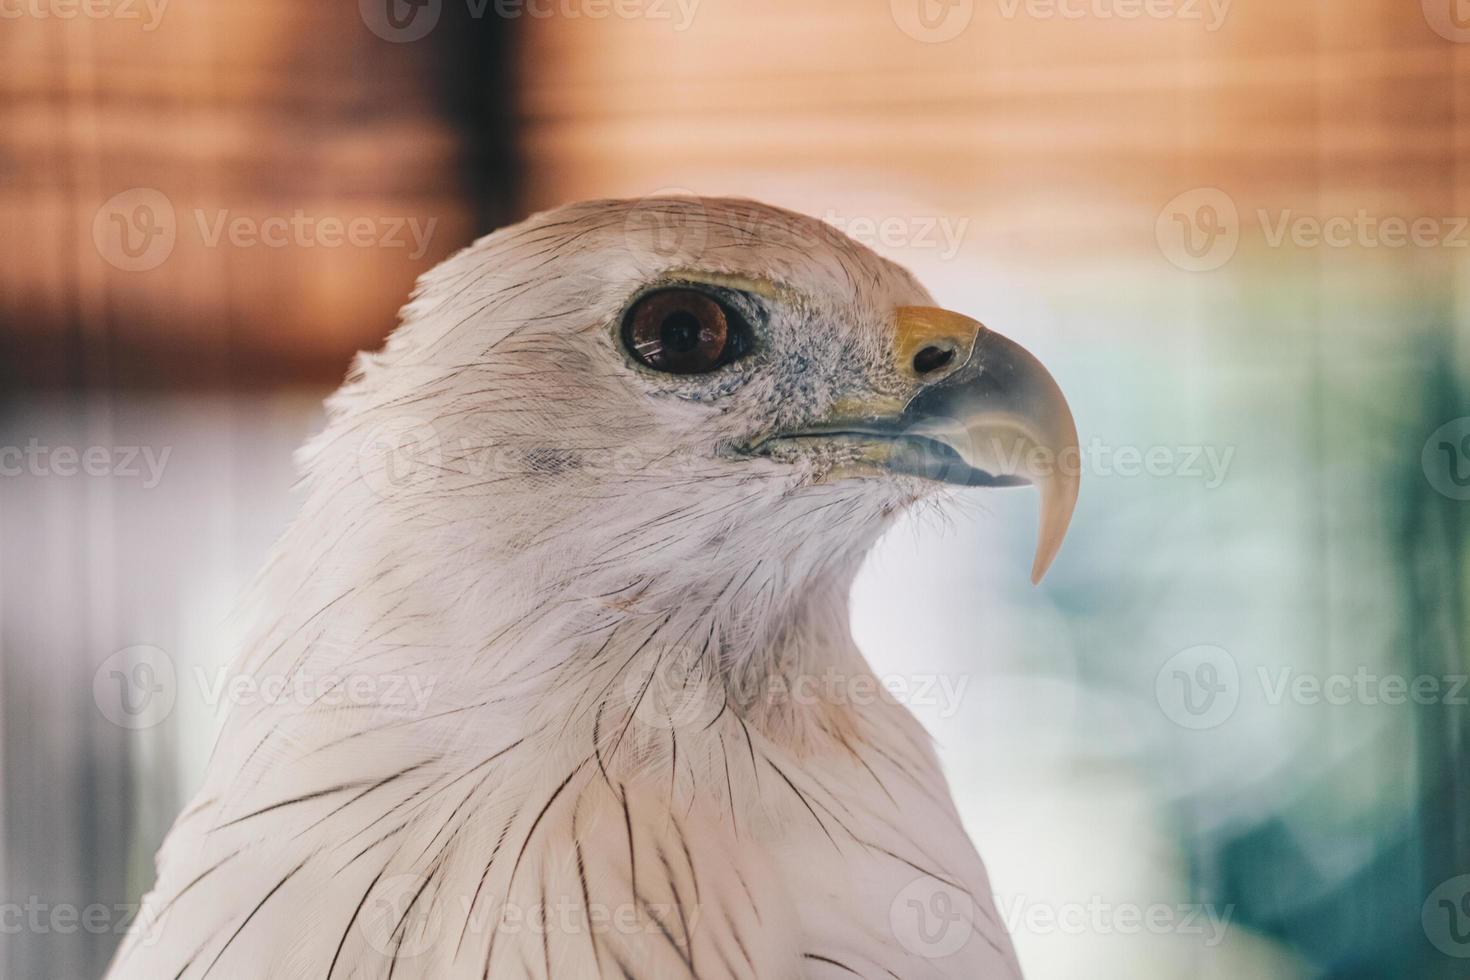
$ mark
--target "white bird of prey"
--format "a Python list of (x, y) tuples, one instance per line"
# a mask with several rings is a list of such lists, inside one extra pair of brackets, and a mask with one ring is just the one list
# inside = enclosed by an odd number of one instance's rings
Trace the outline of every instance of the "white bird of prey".
[(1022, 348), (964, 316), (941, 310), (910, 274), (815, 220), (744, 200), (672, 198), (571, 204), (486, 237), (427, 273), (382, 352), (363, 356), (330, 404), (327, 428), (302, 451), (305, 503), (259, 579), (227, 714), (201, 790), (159, 852), (157, 881), (108, 975), (119, 980), (230, 978), (843, 978), (1018, 977), (1018, 963), (925, 731), (876, 681), (849, 632), (848, 593), (864, 553), (903, 511), (966, 487), (1035, 483), (1040, 491), (1039, 579), (1058, 550), (1078, 494), (1075, 472), (1054, 462), (1078, 446), (1072, 418), (1053, 378)]

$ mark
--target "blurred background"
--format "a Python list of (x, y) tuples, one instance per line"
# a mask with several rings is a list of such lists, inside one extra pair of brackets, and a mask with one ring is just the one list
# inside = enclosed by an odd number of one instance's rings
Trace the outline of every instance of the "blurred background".
[[(946, 526), (906, 525), (883, 542), (856, 588), (856, 632), (881, 676), (946, 682), (909, 699), (934, 734), (1030, 978), (1459, 977), (1470, 975), (1470, 658), (1466, 649), (1470, 464), (1470, 2), (1455, 0), (807, 0), (368, 0), (307, 4), (270, 0), (0, 0), (0, 961), (6, 977), (97, 977), (152, 877), (152, 853), (199, 779), (221, 710), (203, 682), (234, 651), (230, 609), (294, 509), (291, 451), (321, 424), (320, 404), (356, 350), (380, 346), (416, 276), (484, 232), (574, 198), (685, 193), (749, 195), (821, 217), (917, 272), (944, 305), (970, 313), (1035, 350), (1069, 392), (1084, 446), (1084, 495), (1069, 543), (1041, 589), (1026, 584), (1035, 505), (1029, 494), (988, 496)], [(116, 657), (142, 645), (173, 668), (165, 709), (139, 718), (103, 695)]]

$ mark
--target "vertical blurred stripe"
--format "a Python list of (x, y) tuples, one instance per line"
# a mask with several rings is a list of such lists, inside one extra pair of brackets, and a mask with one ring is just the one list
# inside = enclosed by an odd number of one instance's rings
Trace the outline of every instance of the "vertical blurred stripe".
[[(153, 880), (153, 853), (193, 787), (213, 734), (214, 708), (183, 701), (160, 726), (124, 731), (104, 717), (93, 700), (93, 676), (115, 652), (141, 643), (159, 647), (184, 673), (197, 665), (212, 672), (231, 654), (226, 614), (290, 512), (291, 453), (316, 423), (321, 395), (344, 376), (354, 351), (379, 346), (419, 273), (509, 215), (518, 187), (507, 30), (494, 18), (472, 22), (451, 4), (438, 30), (419, 41), (396, 43), (374, 34), (357, 4), (185, 2), (73, 5), (29, 1), (5, 5), (0, 18), (0, 447), (145, 447), (174, 454), (157, 488), (126, 478), (0, 476), (0, 887), (8, 922), (0, 941), (0, 976), (98, 976), (118, 939), (119, 920)], [(368, 221), (378, 242), (330, 246), (292, 234), (283, 247), (229, 241), (228, 222), (289, 222), (299, 215), (311, 222)], [(107, 907), (106, 928), (10, 932), (12, 906)], [(96, 242), (115, 219), (128, 224), (139, 255)], [(168, 227), (172, 247), (150, 254), (143, 228)], [(420, 250), (400, 223), (413, 220), (432, 232)], [(129, 16), (88, 16), (83, 9), (114, 10)]]

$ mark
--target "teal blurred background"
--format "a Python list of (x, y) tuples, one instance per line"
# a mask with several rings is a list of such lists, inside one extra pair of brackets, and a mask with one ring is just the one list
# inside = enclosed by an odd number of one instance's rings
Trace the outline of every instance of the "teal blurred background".
[[(753, 196), (822, 217), (917, 272), (945, 306), (970, 313), (1035, 350), (1068, 392), (1086, 451), (1081, 502), (1068, 543), (1042, 588), (1026, 582), (1036, 503), (1027, 493), (966, 497), (946, 520), (913, 520), (884, 539), (856, 587), (854, 627), (878, 674), (901, 684), (935, 738), (1030, 978), (1462, 977), (1470, 974), (1470, 700), (1466, 578), (1470, 461), (1470, 13), (1461, 0), (1159, 2), (982, 0), (694, 0), (607, 8), (588, 0), (534, 6), (231, 3), (204, 0), (148, 14), (62, 17), (39, 1), (0, 21), (0, 857), (0, 952), (6, 977), (98, 976), (152, 873), (152, 853), (199, 779), (220, 714), (196, 679), (227, 661), (241, 628), (228, 613), (294, 509), (292, 451), (322, 423), (320, 405), (357, 349), (378, 346), (417, 275), (479, 234), (566, 199), (688, 192)], [(93, 685), (111, 656), (140, 644), (159, 649), (175, 669), (170, 710), (133, 728)], [(210, 238), (220, 215), (255, 227), (300, 213), (312, 222), (369, 220), (365, 244)], [(96, 907), (95, 927), (58, 925), (56, 910)], [(90, 474), (63, 449), (108, 461)]]

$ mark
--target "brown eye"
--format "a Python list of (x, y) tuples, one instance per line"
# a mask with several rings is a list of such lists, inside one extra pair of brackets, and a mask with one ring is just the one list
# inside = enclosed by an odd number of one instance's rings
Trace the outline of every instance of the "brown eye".
[(662, 372), (684, 375), (706, 373), (724, 365), (742, 352), (746, 328), (741, 320), (711, 296), (694, 289), (675, 288), (652, 293), (639, 300), (627, 313), (624, 325), (624, 341), (631, 353), (644, 365)]

